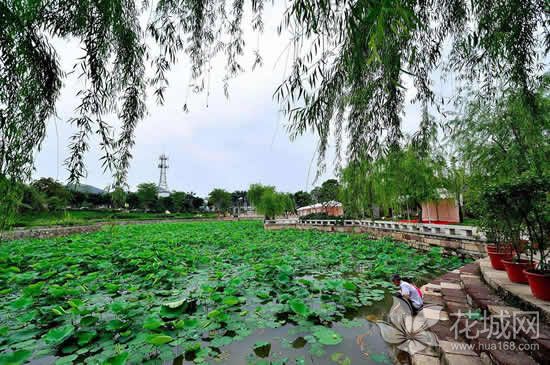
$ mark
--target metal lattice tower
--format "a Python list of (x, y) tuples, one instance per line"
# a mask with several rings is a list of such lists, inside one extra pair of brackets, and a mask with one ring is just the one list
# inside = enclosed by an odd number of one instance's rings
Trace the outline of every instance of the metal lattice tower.
[(167, 194), (169, 194), (168, 186), (167, 183), (166, 172), (168, 168), (168, 157), (164, 154), (162, 154), (159, 158), (159, 162), (158, 166), (160, 170), (160, 176), (158, 185), (159, 195), (160, 196)]

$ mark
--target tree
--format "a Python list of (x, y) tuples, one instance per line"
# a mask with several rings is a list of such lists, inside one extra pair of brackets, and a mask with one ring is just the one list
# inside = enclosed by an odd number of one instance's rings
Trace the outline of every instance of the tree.
[(52, 178), (41, 178), (36, 180), (31, 183), (31, 186), (37, 190), (42, 193), (47, 197), (51, 197), (55, 196), (59, 197), (63, 199), (68, 199), (70, 193), (68, 189), (63, 185), (57, 181)]
[(285, 214), (291, 214), (295, 213), (296, 207), (296, 205), (293, 194), (289, 193), (281, 193), (281, 198), (282, 202), (283, 210)]
[(195, 196), (192, 192), (191, 195), (192, 198), (191, 200), (191, 204), (192, 206), (194, 211), (198, 211), (204, 204), (204, 199), (200, 197)]
[(374, 218), (375, 197), (374, 192), (374, 185), (372, 169), (372, 163), (367, 159), (357, 162), (352, 162), (340, 171), (340, 177), (341, 185), (340, 189), (339, 200), (343, 205), (346, 215), (359, 218), (363, 218), (367, 216)]
[[(338, 147), (347, 132), (349, 160), (356, 160), (382, 151), (402, 139), (401, 114), (406, 93), (404, 78), (410, 78), (417, 89), (416, 99), (432, 104), (438, 99), (430, 79), (431, 73), (444, 62), (448, 69), (467, 81), (482, 81), (483, 98), (489, 100), (504, 87), (518, 87), (526, 98), (530, 99), (539, 71), (544, 64), (549, 34), (546, 0), (462, 1), (326, 1), (294, 0), (289, 2), (280, 26), (293, 30), (299, 28), (288, 51), (293, 54), (289, 75), (277, 89), (275, 95), (290, 122), (290, 134), (292, 138), (312, 129), (320, 136), (319, 161), (323, 161), (331, 132), (335, 132)], [(59, 65), (59, 54), (50, 41), (54, 37), (81, 40), (82, 56), (75, 62), (85, 86), (77, 93), (81, 100), (74, 117), (69, 120), (77, 129), (70, 142), (71, 155), (66, 161), (72, 182), (85, 175), (84, 153), (88, 150), (90, 135), (99, 134), (105, 169), (112, 171), (117, 186), (125, 186), (136, 126), (146, 113), (145, 101), (147, 84), (151, 86), (158, 102), (162, 104), (168, 83), (167, 74), (173, 65), (185, 55), (189, 57), (194, 90), (203, 90), (210, 73), (210, 60), (222, 51), (227, 57), (224, 91), (228, 92), (227, 81), (242, 70), (240, 60), (245, 48), (242, 23), (245, 7), (251, 6), (251, 31), (259, 33), (263, 31), (264, 0), (233, 1), (229, 10), (225, 1), (205, 0), (142, 2), (115, 0), (107, 2), (81, 1), (25, 2), (9, 0), (0, 2), (0, 29), (5, 30), (0, 37), (0, 106), (0, 176), (19, 182), (29, 177), (34, 163), (34, 152), (44, 139), (46, 121), (54, 114), (64, 75)], [(104, 116), (114, 111), (121, 123), (120, 132), (115, 136)], [(4, 198), (12, 185), (1, 184), (0, 198)], [(254, 66), (262, 63), (261, 55), (256, 50)], [(145, 64), (153, 65), (152, 75), (146, 74)], [(140, 22), (146, 13), (148, 22)]]
[(550, 98), (547, 93), (550, 82), (550, 75), (546, 75), (543, 84), (533, 95), (534, 105), (527, 104), (521, 90), (515, 90), (505, 93), (502, 97), (490, 102), (472, 98), (464, 100), (464, 108), (461, 114), (447, 123), (447, 128), (451, 131), (449, 144), (455, 151), (457, 162), (467, 173), (463, 184), (467, 186), (468, 202), (475, 202), (479, 200), (485, 186), (490, 185), (498, 185), (508, 181), (512, 178), (525, 175), (544, 176), (550, 173), (548, 159), (550, 152), (550, 143), (548, 139), (550, 132)]
[(111, 201), (114, 208), (124, 208), (126, 203), (127, 194), (126, 193), (122, 188), (118, 187), (117, 186), (111, 194)]
[(21, 211), (43, 211), (47, 209), (47, 202), (46, 197), (43, 193), (39, 191), (34, 187), (30, 185), (22, 184), (22, 188), (23, 190), (21, 203), (19, 209)]
[(271, 189), (265, 189), (262, 194), (259, 202), (256, 206), (256, 211), (259, 213), (264, 215), (266, 219), (273, 219), (277, 216), (285, 212), (285, 200), (284, 195), (277, 192)]
[(208, 199), (208, 205), (215, 207), (216, 211), (220, 213), (224, 213), (224, 214), (228, 211), (231, 206), (231, 195), (232, 194), (223, 189), (217, 188), (210, 192)]
[(137, 186), (137, 195), (139, 202), (140, 206), (147, 211), (151, 210), (156, 208), (158, 201), (158, 188), (156, 184), (152, 183), (142, 183)]
[(395, 146), (384, 155), (373, 161), (369, 160), (364, 160), (357, 162), (351, 162), (340, 173), (342, 184), (340, 196), (347, 214), (361, 217), (370, 214), (374, 217), (374, 209), (375, 205), (387, 208), (390, 216), (396, 210), (415, 208), (419, 211), (419, 220), (422, 221), (422, 203), (439, 198), (438, 189), (443, 187), (441, 176), (444, 163), (433, 145), (427, 150), (418, 147), (419, 145), (410, 141), (405, 147)]
[(311, 195), (307, 192), (303, 191), (299, 191), (295, 193), (293, 198), (296, 204), (297, 209), (298, 208), (310, 205), (312, 204), (312, 200)]
[(127, 196), (126, 201), (130, 209), (135, 209), (139, 208), (140, 203), (139, 200), (137, 193), (133, 192), (128, 192)]
[(42, 193), (46, 198), (48, 209), (55, 210), (60, 210), (65, 208), (68, 204), (70, 196), (70, 192), (65, 186), (51, 178), (41, 178), (34, 181), (30, 184), (38, 191)]
[(317, 200), (322, 203), (324, 202), (335, 201), (338, 199), (340, 186), (337, 179), (329, 179), (322, 183), (319, 192)]
[(111, 198), (110, 194), (89, 194), (88, 197), (88, 201), (91, 205), (96, 207), (103, 206), (107, 206), (111, 204)]
[(167, 211), (172, 212), (176, 211), (174, 201), (172, 195), (168, 195), (170, 196), (163, 197), (159, 197), (158, 200), (158, 207), (159, 205), (161, 211)]
[(171, 194), (172, 202), (173, 200), (174, 210), (176, 212), (186, 212), (188, 211), (187, 200), (187, 193), (183, 192), (174, 192)]
[(71, 206), (76, 207), (80, 207), (85, 206), (89, 198), (89, 194), (84, 192), (73, 190), (72, 192), (71, 190), (70, 202)]
[(321, 202), (321, 189), (320, 187), (316, 187), (311, 190), (310, 194), (312, 201), (312, 203), (317, 203)]
[(260, 204), (261, 200), (262, 197), (265, 192), (269, 190), (275, 192), (275, 187), (273, 186), (267, 186), (257, 183), (255, 184), (251, 184), (247, 193), (248, 202), (257, 208), (257, 205)]
[(456, 202), (457, 202), (459, 211), (459, 219), (461, 223), (464, 221), (463, 195), (466, 191), (467, 182), (467, 172), (461, 161), (456, 158), (456, 156), (452, 156), (449, 162), (446, 164), (444, 173), (443, 184), (449, 193), (453, 194)]

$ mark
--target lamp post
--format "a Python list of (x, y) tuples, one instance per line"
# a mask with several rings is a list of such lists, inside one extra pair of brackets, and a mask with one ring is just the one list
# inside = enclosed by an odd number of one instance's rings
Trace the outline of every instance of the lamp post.
[(239, 220), (240, 212), (240, 208), (242, 200), (243, 202), (243, 197), (239, 197), (238, 199), (237, 220)]

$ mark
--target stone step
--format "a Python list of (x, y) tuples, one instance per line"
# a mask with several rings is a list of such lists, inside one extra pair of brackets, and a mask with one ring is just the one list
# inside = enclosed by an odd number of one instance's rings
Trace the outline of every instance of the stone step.
[[(411, 358), (412, 364), (422, 365), (441, 364), (460, 365), (464, 364), (481, 365), (512, 365), (550, 364), (550, 331), (544, 323), (541, 324), (541, 332), (539, 337), (522, 334), (514, 341), (492, 338), (488, 338), (491, 334), (484, 325), (483, 316), (496, 315), (502, 312), (508, 314), (518, 314), (519, 309), (508, 305), (482, 280), (479, 263), (470, 263), (459, 269), (445, 274), (422, 287), (425, 303), (444, 306), (444, 311), (439, 316), (440, 320), (429, 329), (437, 336), (439, 343), (439, 348), (437, 353), (426, 351), (416, 354)], [(538, 344), (538, 350), (529, 352), (525, 351), (512, 351), (505, 346), (514, 346), (517, 350), (522, 343), (533, 344)], [(463, 315), (482, 316), (456, 319), (459, 312)], [(427, 317), (431, 318), (433, 314), (427, 313)]]

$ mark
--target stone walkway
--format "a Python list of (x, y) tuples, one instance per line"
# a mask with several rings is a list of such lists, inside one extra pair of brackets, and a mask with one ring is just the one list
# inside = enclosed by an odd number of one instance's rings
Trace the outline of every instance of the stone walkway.
[[(439, 349), (426, 349), (412, 357), (412, 365), (425, 365), (438, 364), (461, 365), (502, 364), (511, 365), (550, 364), (550, 329), (544, 321), (539, 321), (540, 329), (538, 337), (530, 331), (521, 331), (515, 339), (498, 338), (487, 329), (486, 324), (489, 323), (502, 329), (510, 328), (514, 312), (520, 319), (519, 309), (508, 305), (481, 280), (479, 264), (476, 262), (444, 275), (434, 280), (422, 287), (425, 303), (444, 306), (444, 310), (439, 313), (439, 321), (429, 329), (439, 338)], [(470, 313), (470, 317), (462, 316), (458, 317), (457, 313)]]

